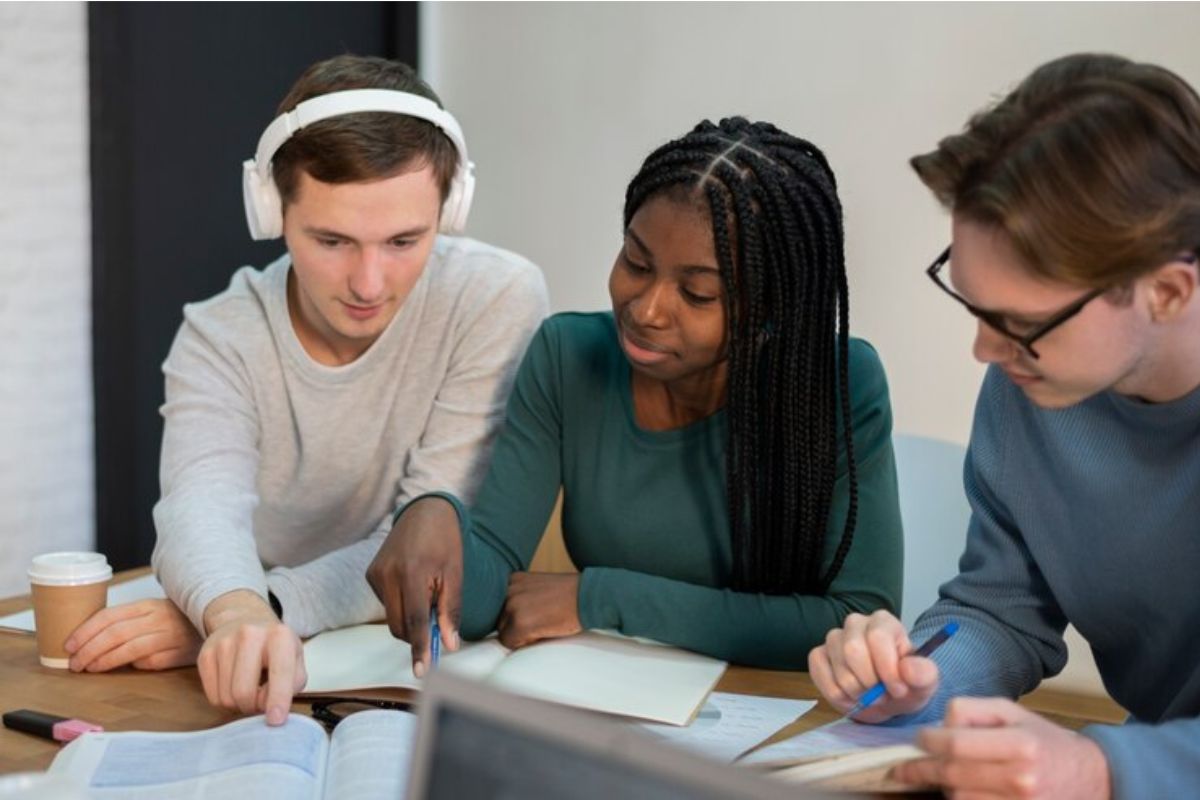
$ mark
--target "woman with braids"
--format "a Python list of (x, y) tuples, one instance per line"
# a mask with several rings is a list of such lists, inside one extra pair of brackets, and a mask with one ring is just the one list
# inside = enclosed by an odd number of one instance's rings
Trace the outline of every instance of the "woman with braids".
[[(450, 495), (428, 495), (407, 505), (368, 573), (395, 635), (412, 643), (416, 674), (428, 668), (428, 611), (436, 604), (445, 645), (497, 631), (512, 648), (597, 627), (652, 638), (735, 662), (773, 668), (804, 668), (806, 653), (850, 613), (899, 608), (903, 549), (884, 370), (870, 345), (849, 337), (841, 212), (833, 173), (819, 149), (764, 123), (735, 118), (701, 125), (650, 154), (626, 191), (623, 243), (609, 277), (612, 313), (565, 313), (549, 318), (535, 337), (519, 371), (489, 473), (470, 514)], [(526, 571), (562, 487), (564, 540), (580, 574), (535, 574)]]

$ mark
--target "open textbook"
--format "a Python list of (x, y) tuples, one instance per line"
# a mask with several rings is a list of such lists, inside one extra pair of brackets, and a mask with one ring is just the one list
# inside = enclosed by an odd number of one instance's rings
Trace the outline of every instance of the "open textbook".
[(897, 764), (927, 755), (914, 744), (920, 726), (892, 727), (862, 724), (845, 718), (755, 751), (741, 759), (737, 763), (771, 770), (771, 777), (786, 781), (806, 784), (825, 789), (881, 793), (905, 793), (925, 791), (929, 788), (899, 783), (889, 778), (890, 769)]
[[(605, 632), (591, 631), (569, 637), (544, 641), (513, 651), (491, 638), (463, 645), (457, 653), (443, 649), (438, 668), (519, 694), (591, 710), (675, 725), (686, 725), (693, 719), (726, 667), (722, 661), (658, 643)], [(333, 694), (373, 688), (421, 688), (422, 681), (413, 676), (410, 645), (393, 638), (384, 624), (357, 626), (323, 633), (305, 642), (304, 650), (308, 679), (303, 694)]]
[(393, 800), (405, 794), (417, 717), (402, 711), (372, 710), (348, 715), (328, 737), (321, 725), (304, 716), (291, 714), (283, 726), (267, 727), (261, 714), (212, 729), (186, 733), (89, 733), (70, 743), (55, 757), (49, 771), (86, 787), (88, 798), (132, 800), (202, 800), (237, 797), (256, 798), (311, 798), (315, 800)]

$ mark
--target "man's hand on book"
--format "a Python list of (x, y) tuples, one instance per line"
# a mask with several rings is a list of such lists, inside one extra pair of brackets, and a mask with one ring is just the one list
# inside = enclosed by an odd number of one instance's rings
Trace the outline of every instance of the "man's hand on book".
[(436, 603), (442, 642), (450, 651), (458, 649), (463, 563), (461, 535), (457, 516), (452, 505), (442, 498), (432, 496), (416, 500), (405, 508), (367, 570), (366, 579), (385, 609), (387, 622), (392, 635), (411, 644), (414, 676), (422, 677), (431, 666), (429, 609)]
[(71, 654), (70, 667), (73, 671), (101, 672), (128, 665), (147, 670), (158, 670), (195, 664), (202, 640), (192, 624), (172, 601), (165, 599), (147, 599), (108, 607), (94, 614), (74, 631), (65, 643), (65, 650)]
[(208, 635), (200, 651), (197, 662), (205, 694), (211, 704), (248, 714), (265, 713), (268, 724), (279, 725), (286, 721), (293, 695), (302, 689), (307, 679), (301, 642), (295, 632), (277, 618), (267, 602), (251, 591), (238, 590), (218, 597), (204, 611), (204, 622)]
[(1108, 764), (1101, 748), (1091, 739), (1061, 727), (1005, 698), (956, 698), (949, 703), (943, 726), (926, 728), (919, 734), (918, 743), (931, 757), (908, 762), (893, 769), (892, 777), (904, 783), (940, 786), (954, 796), (1073, 799), (1096, 798), (1103, 800), (1111, 796)]
[(510, 577), (505, 604), (498, 622), (498, 632), (501, 643), (513, 649), (528, 645), (543, 639), (564, 637), (580, 633), (582, 628), (578, 612), (578, 592), (580, 576), (576, 574), (514, 572)]
[(864, 722), (878, 723), (897, 715), (915, 712), (924, 707), (937, 690), (939, 675), (936, 664), (929, 659), (915, 656), (907, 657), (914, 649), (903, 625), (896, 617), (885, 611), (878, 611), (869, 616), (850, 613), (842, 628), (829, 631), (825, 643), (810, 652), (808, 661), (810, 674), (817, 687), (831, 704), (843, 712), (852, 709), (864, 693), (882, 680), (888, 693), (854, 718)]

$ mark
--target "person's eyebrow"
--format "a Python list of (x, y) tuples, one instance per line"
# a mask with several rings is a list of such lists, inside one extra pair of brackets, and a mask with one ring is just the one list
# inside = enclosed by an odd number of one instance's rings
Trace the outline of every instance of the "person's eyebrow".
[[(642, 255), (652, 267), (656, 264), (652, 251), (636, 233), (632, 228), (626, 228), (626, 236), (631, 239), (637, 247)], [(693, 265), (684, 265), (680, 268), (687, 274), (708, 273), (721, 274), (718, 268), (708, 265), (697, 264)]]
[(1046, 321), (1061, 311), (1062, 307), (1041, 311), (1018, 310), (1009, 308), (991, 308), (975, 305), (977, 309), (986, 313), (1004, 318), (1014, 323), (1035, 325)]
[[(308, 234), (320, 237), (340, 239), (353, 242), (357, 241), (354, 237), (330, 228), (304, 225), (303, 230)], [(390, 235), (387, 240), (399, 239), (418, 238), (426, 233), (430, 227), (426, 225), (421, 225)]]
[(977, 303), (961, 291), (953, 282), (953, 273), (949, 273), (950, 287), (976, 310), (991, 315), (1002, 317), (1014, 323), (1035, 325), (1046, 321), (1062, 309), (1058, 308), (1037, 312), (1007, 308), (994, 308), (981, 305)]
[(636, 246), (644, 258), (652, 265), (654, 265), (654, 257), (652, 252), (640, 237), (630, 227), (626, 229), (626, 235)]
[(965, 295), (961, 295), (978, 311), (996, 317), (1001, 317), (1008, 321), (1018, 324), (1037, 324), (1050, 318), (1057, 310), (1042, 312), (1019, 311), (1007, 308), (994, 308), (979, 305), (968, 299)]

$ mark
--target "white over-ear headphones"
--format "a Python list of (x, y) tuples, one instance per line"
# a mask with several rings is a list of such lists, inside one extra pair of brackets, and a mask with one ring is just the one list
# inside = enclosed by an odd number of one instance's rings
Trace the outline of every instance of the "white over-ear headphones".
[(282, 201), (272, 175), (271, 160), (280, 147), (298, 130), (317, 121), (344, 114), (368, 112), (388, 112), (416, 117), (434, 124), (452, 141), (458, 153), (458, 166), (442, 208), (439, 229), (442, 233), (459, 234), (464, 230), (474, 190), (474, 165), (469, 160), (461, 128), (453, 116), (425, 97), (398, 91), (379, 89), (354, 89), (318, 96), (300, 103), (295, 108), (272, 121), (259, 139), (255, 158), (243, 163), (243, 188), (246, 216), (252, 239), (259, 240), (278, 238), (283, 232)]

